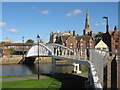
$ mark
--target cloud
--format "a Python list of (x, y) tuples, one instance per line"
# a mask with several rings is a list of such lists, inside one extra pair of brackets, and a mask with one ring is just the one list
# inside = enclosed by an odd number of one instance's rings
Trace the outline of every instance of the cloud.
[(39, 12), (42, 14), (47, 15), (50, 13), (49, 10), (44, 10)]
[(2, 22), (0, 22), (0, 27), (5, 27), (6, 25), (6, 23)]
[(8, 32), (13, 33), (15, 33), (19, 31), (16, 29), (9, 29)]
[(74, 9), (76, 10), (73, 10), (66, 14), (65, 16), (69, 17), (73, 16), (77, 16), (77, 15), (82, 13), (83, 12), (79, 9)]
[(103, 23), (98, 23), (94, 25), (96, 26), (103, 26), (107, 24), (105, 23), (101, 22)]

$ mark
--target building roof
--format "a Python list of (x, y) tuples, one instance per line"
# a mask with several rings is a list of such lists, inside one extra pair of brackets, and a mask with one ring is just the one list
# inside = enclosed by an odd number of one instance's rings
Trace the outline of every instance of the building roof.
[(95, 48), (108, 48), (108, 47), (102, 40), (102, 38), (97, 45), (96, 44)]
[(109, 31), (111, 30), (108, 31), (111, 36), (114, 31)]
[(76, 40), (79, 41), (82, 39), (84, 41), (88, 41), (93, 38), (91, 36), (87, 36), (83, 35), (84, 36), (76, 36)]
[[(93, 38), (90, 36), (82, 35), (84, 36), (75, 36), (75, 38), (78, 42), (79, 41), (82, 39), (84, 41), (91, 41), (89, 40)], [(62, 41), (65, 42), (68, 38), (69, 37), (71, 36), (62, 36)]]
[(62, 41), (65, 42), (68, 38), (69, 37), (71, 36), (62, 36)]

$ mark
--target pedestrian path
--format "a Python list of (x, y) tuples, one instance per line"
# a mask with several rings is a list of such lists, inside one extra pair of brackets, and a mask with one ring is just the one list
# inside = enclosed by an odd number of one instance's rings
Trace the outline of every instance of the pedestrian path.
[[(25, 80), (29, 80), (34, 79), (35, 80), (36, 79), (37, 81), (38, 77), (36, 76), (30, 76), (28, 77), (19, 77), (7, 78), (2, 78), (2, 82), (8, 81), (12, 81)], [(41, 79), (50, 78), (48, 76), (40, 76), (39, 79)]]

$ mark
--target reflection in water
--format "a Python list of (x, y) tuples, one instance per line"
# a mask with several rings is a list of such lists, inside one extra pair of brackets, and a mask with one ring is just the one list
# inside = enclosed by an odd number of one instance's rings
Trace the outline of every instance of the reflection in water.
[[(2, 76), (11, 76), (22, 75), (26, 75), (37, 74), (38, 70), (38, 64), (27, 65), (21, 64), (10, 64), (8, 65), (2, 65)], [(40, 63), (39, 70), (40, 70), (40, 74), (50, 73), (52, 70), (52, 63)], [(63, 73), (61, 72), (66, 73), (71, 73), (73, 69), (73, 66), (59, 66), (56, 68), (56, 72)]]

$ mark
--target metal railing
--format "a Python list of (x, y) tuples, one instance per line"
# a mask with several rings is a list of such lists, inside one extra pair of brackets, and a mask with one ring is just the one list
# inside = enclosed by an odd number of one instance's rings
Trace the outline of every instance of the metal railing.
[(96, 76), (98, 76), (99, 80), (99, 81), (101, 84), (103, 88), (120, 88), (120, 80), (119, 82), (120, 76), (120, 69), (119, 71), (120, 67), (120, 53), (111, 52), (103, 50), (91, 49), (90, 52), (90, 62), (94, 65), (92, 66), (96, 69), (93, 71), (96, 71)]

